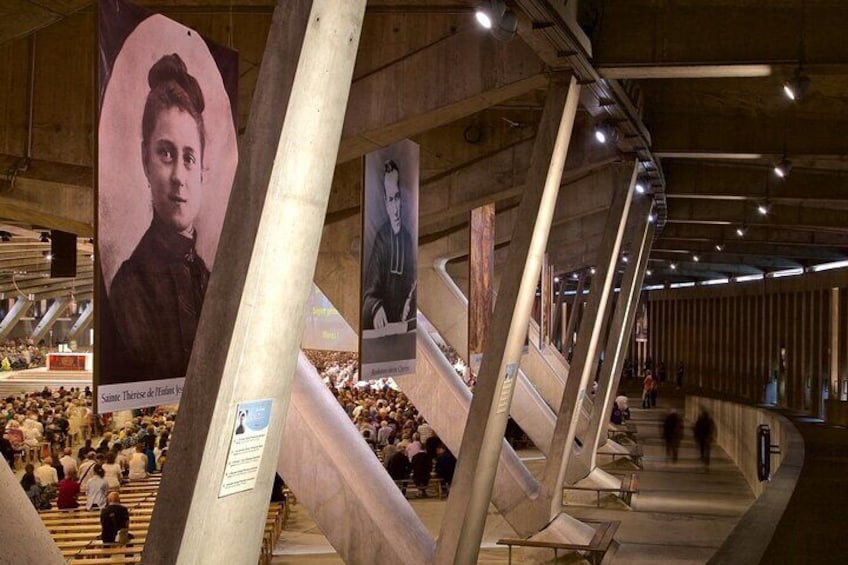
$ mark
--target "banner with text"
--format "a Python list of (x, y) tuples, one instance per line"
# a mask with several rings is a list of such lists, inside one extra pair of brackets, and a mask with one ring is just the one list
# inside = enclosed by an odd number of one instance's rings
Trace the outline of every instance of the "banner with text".
[(411, 141), (405, 140), (366, 155), (363, 187), (362, 302), (360, 321), (360, 379), (367, 380), (409, 374), (415, 371), (416, 347), (416, 297), (417, 275), (419, 158), (419, 146)]
[(233, 182), (238, 158), (236, 137), (238, 53), (209, 42), (185, 26), (123, 0), (99, 0), (99, 121), (98, 128), (96, 253), (97, 289), (95, 369), (96, 409), (100, 412), (177, 402), (181, 392)]

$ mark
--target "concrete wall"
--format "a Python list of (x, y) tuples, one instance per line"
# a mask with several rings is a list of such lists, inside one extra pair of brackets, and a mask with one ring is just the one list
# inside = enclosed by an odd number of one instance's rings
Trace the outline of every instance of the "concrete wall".
[(784, 462), (799, 467), (803, 462), (803, 441), (799, 433), (790, 421), (777, 413), (769, 410), (718, 399), (694, 396), (686, 396), (685, 417), (694, 423), (702, 409), (706, 409), (715, 421), (717, 444), (725, 450), (745, 477), (755, 496), (759, 498), (768, 488), (769, 482), (760, 482), (757, 477), (757, 429), (760, 424), (766, 424), (770, 427), (772, 444), (780, 447), (780, 455), (772, 455), (771, 468), (773, 477)]

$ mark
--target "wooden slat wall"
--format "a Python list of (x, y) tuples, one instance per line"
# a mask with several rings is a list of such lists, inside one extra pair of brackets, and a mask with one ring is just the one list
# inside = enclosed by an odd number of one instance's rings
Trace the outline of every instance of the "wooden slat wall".
[[(647, 292), (649, 324), (648, 351), (656, 366), (662, 361), (667, 367), (669, 380), (673, 380), (677, 363), (683, 362), (685, 369), (685, 385), (710, 389), (753, 402), (763, 401), (765, 387), (775, 373), (779, 376), (779, 403), (791, 409), (805, 411), (817, 415), (821, 413), (820, 392), (829, 379), (830, 339), (830, 288), (840, 288), (839, 328), (839, 363), (840, 379), (848, 379), (848, 272), (831, 272), (781, 279), (770, 279), (748, 283)], [(786, 363), (784, 371), (780, 366), (780, 347), (786, 347)]]

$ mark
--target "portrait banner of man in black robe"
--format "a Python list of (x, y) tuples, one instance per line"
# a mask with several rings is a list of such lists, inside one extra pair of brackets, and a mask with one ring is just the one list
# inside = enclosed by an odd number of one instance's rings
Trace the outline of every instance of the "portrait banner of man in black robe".
[(99, 0), (99, 102), (97, 179), (95, 368), (96, 408), (103, 412), (175, 403), (179, 401), (215, 256), (237, 164), (237, 128), (238, 54), (209, 42), (186, 26), (123, 0)]
[(362, 289), (360, 341), (361, 379), (368, 380), (411, 373), (415, 372), (417, 267), (419, 146), (408, 139), (366, 155), (363, 202)]

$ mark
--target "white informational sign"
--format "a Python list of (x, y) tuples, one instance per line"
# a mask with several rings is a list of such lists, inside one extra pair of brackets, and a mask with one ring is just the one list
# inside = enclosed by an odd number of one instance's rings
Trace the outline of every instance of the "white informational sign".
[(264, 449), (272, 406), (272, 399), (265, 399), (238, 403), (235, 422), (221, 486), (219, 493), (219, 498), (233, 494), (250, 490), (254, 488)]

